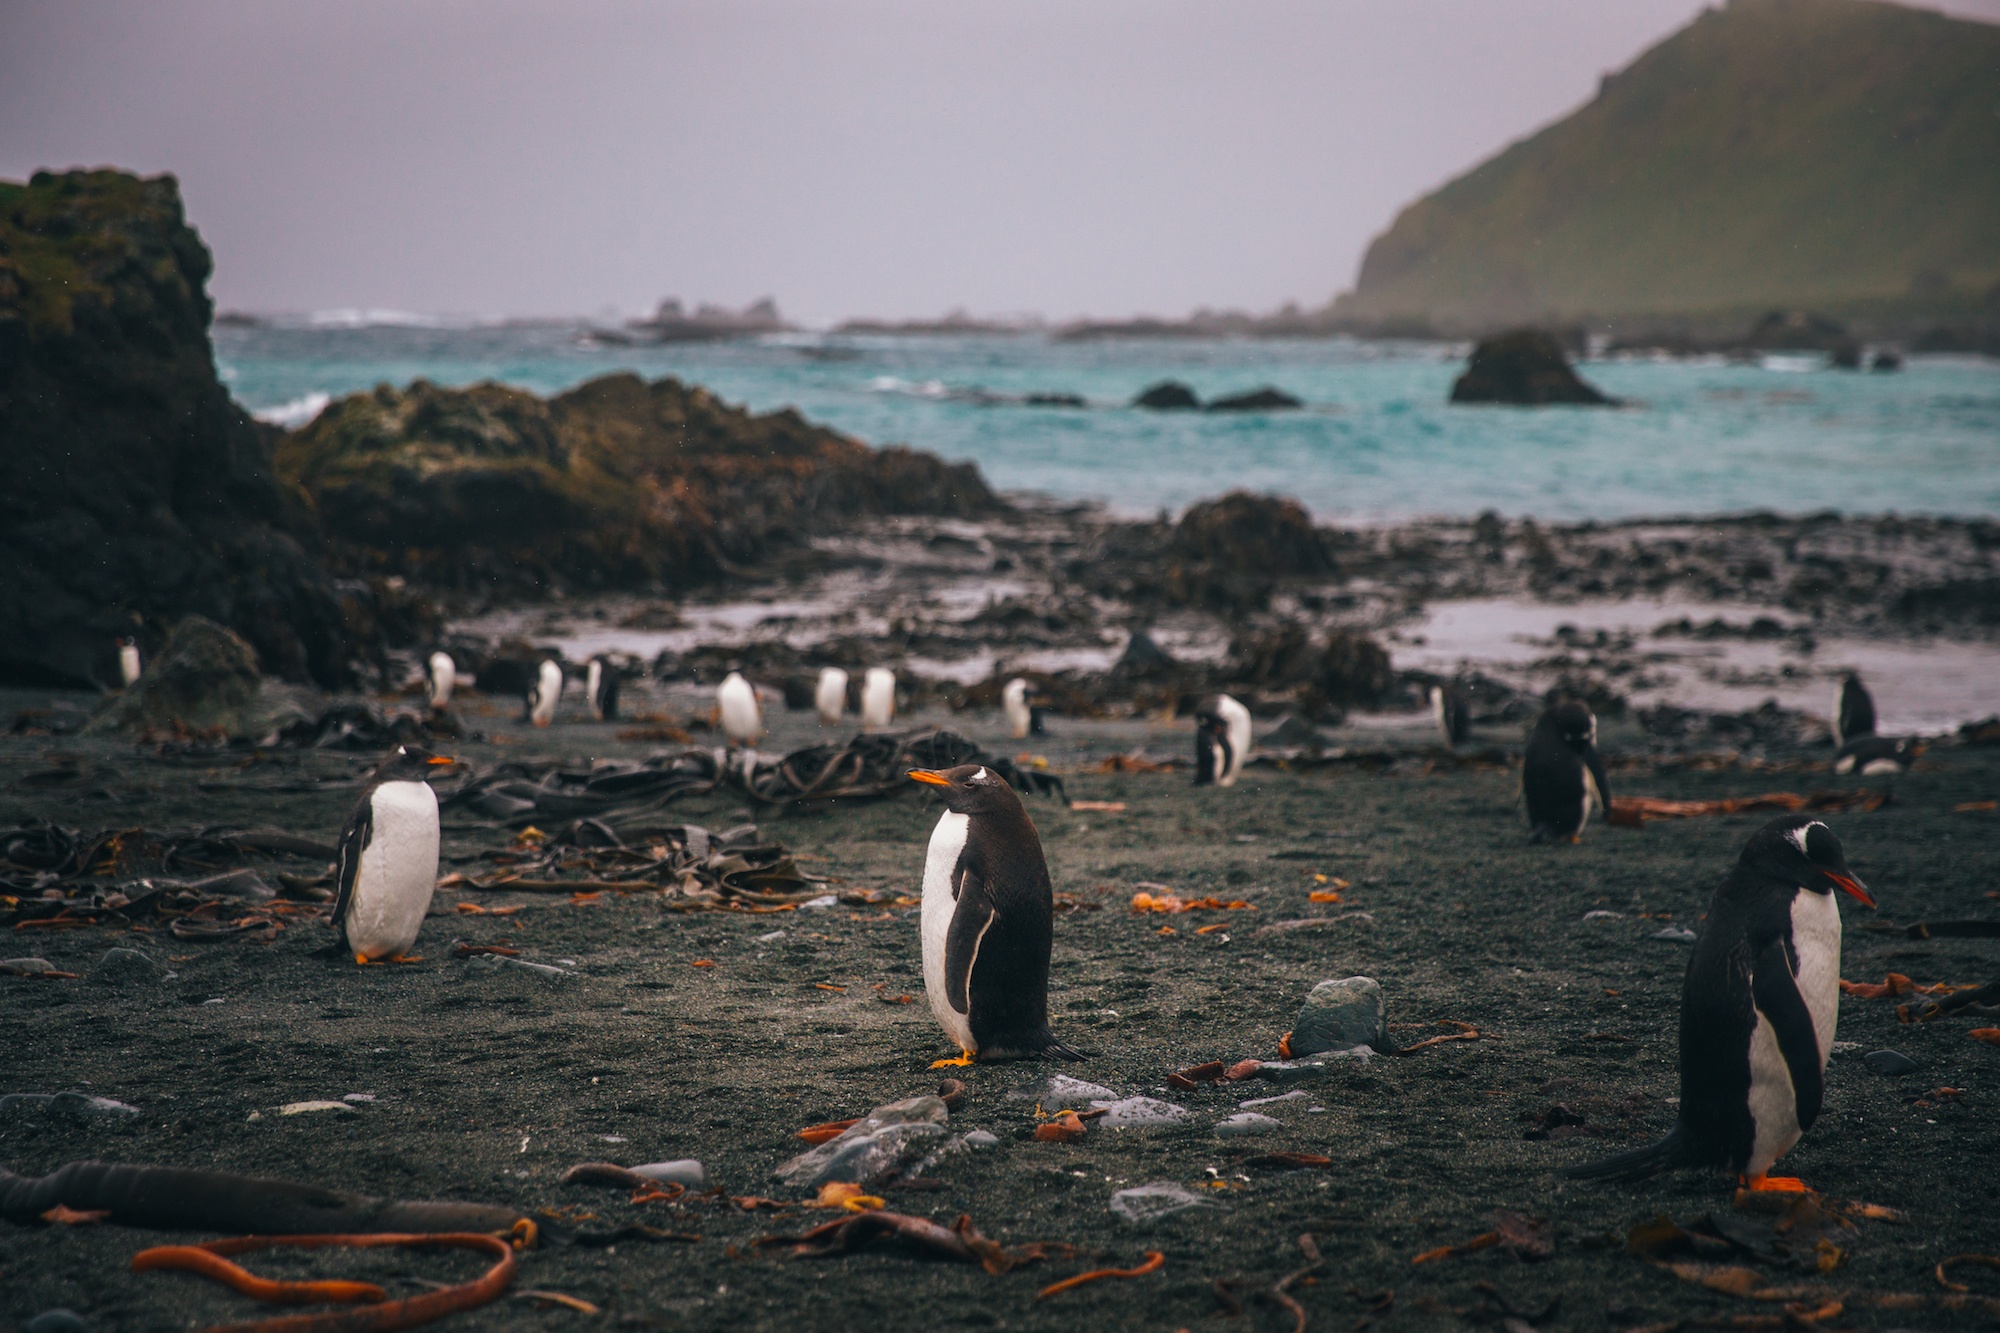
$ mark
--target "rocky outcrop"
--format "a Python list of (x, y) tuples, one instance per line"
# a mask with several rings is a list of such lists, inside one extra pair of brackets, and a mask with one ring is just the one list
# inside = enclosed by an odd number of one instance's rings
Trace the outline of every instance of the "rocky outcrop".
[(208, 251), (185, 221), (175, 179), (80, 171), (37, 174), (28, 184), (0, 183), (0, 682), (83, 685), (118, 682), (116, 639), (131, 634), (151, 657), (174, 621), (194, 612), (231, 627), (252, 644), (266, 672), (333, 685), (346, 677), (354, 646), (333, 587), (311, 552), (316, 540), (309, 506), (275, 478), (264, 436), (218, 382), (209, 344)]
[(1302, 399), (1269, 385), (1253, 390), (1212, 400), (1205, 406), (1208, 412), (1252, 412), (1299, 409), (1304, 405)]
[(197, 614), (183, 619), (171, 632), (159, 656), (134, 685), (108, 701), (85, 729), (90, 732), (164, 733), (177, 731), (242, 735), (254, 729), (262, 681), (257, 654), (241, 636)]
[(1754, 324), (1740, 345), (1743, 350), (1825, 352), (1834, 365), (1843, 368), (1860, 368), (1861, 345), (1849, 330), (1838, 321), (1808, 312), (1796, 311), (1772, 311)]
[(1134, 398), (1132, 406), (1152, 410), (1195, 410), (1201, 408), (1201, 402), (1197, 394), (1188, 386), (1177, 381), (1168, 380), (1149, 386)]
[(330, 561), (344, 573), (396, 574), (434, 588), (528, 597), (556, 589), (686, 587), (800, 546), (809, 534), (869, 515), (912, 514), (972, 517), (1004, 510), (973, 464), (948, 464), (932, 455), (902, 448), (875, 449), (785, 411), (756, 416), (670, 377), (650, 384), (629, 373), (602, 377), (550, 400), (494, 383), (453, 390), (422, 381), (341, 399), (278, 445), (279, 473), (310, 497), (326, 535)]
[(1516, 329), (1481, 340), (1473, 351), (1466, 371), (1455, 381), (1449, 398), (1452, 403), (1494, 403), (1520, 405), (1574, 404), (1591, 405), (1615, 405), (1615, 401), (1581, 379), (1572, 368), (1561, 342), (1553, 335), (1540, 329)]

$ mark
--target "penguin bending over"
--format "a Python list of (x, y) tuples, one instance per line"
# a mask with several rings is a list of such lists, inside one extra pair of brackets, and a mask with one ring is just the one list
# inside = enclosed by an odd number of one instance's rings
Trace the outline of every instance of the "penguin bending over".
[(1464, 695), (1455, 685), (1434, 686), (1430, 687), (1429, 696), (1434, 719), (1447, 747), (1456, 747), (1470, 739), (1470, 710)]
[(1850, 738), (1838, 751), (1833, 764), (1833, 771), (1838, 775), (1846, 776), (1858, 772), (1863, 776), (1896, 775), (1906, 772), (1926, 748), (1922, 741), (1910, 738), (1899, 739), (1865, 734)]
[(1529, 738), (1524, 757), (1521, 787), (1534, 842), (1579, 841), (1594, 804), (1609, 811), (1610, 794), (1605, 766), (1596, 746), (1596, 719), (1587, 705), (1577, 700), (1562, 700), (1544, 711)]
[(864, 729), (886, 728), (893, 724), (895, 714), (896, 676), (889, 668), (872, 667), (865, 672), (860, 701), (861, 722)]
[(138, 681), (141, 673), (141, 659), (135, 638), (127, 636), (118, 640), (118, 656), (122, 686), (128, 689)]
[(814, 694), (814, 705), (820, 723), (825, 726), (838, 725), (845, 711), (847, 698), (848, 674), (845, 670), (837, 667), (825, 667), (820, 672)]
[(426, 778), (456, 761), (413, 746), (401, 746), (370, 775), (361, 798), (342, 831), (336, 853), (338, 889), (331, 916), (341, 947), (360, 964), (406, 961), (430, 905), (437, 878), (440, 837), (439, 806)]
[(1196, 706), (1195, 761), (1194, 785), (1233, 786), (1252, 746), (1252, 716), (1245, 706), (1227, 694), (1219, 694), (1204, 700)]
[(731, 671), (717, 688), (717, 712), (722, 729), (731, 745), (754, 746), (764, 733), (760, 708), (755, 689), (739, 672)]
[(551, 725), (564, 687), (564, 674), (560, 663), (552, 659), (544, 659), (539, 665), (535, 681), (529, 688), (526, 698), (527, 711), (523, 720), (530, 721), (535, 727), (547, 727)]
[(441, 713), (446, 711), (456, 683), (456, 671), (454, 659), (446, 652), (440, 650), (432, 653), (426, 660), (425, 671), (428, 706), (433, 713)]
[(607, 655), (599, 654), (590, 658), (586, 672), (586, 695), (593, 717), (598, 720), (616, 720), (621, 679), (616, 666)]
[(1859, 738), (1874, 735), (1877, 727), (1877, 716), (1872, 696), (1855, 672), (1846, 673), (1835, 699), (1834, 714), (1834, 741), (1837, 747), (1842, 747)]
[(1015, 739), (1023, 739), (1030, 735), (1035, 723), (1034, 711), (1029, 701), (1033, 688), (1032, 684), (1024, 678), (1017, 677), (1008, 681), (1003, 690), (1002, 697), (1003, 711), (1009, 723), (1010, 736)]
[(1048, 1025), (1047, 993), (1053, 932), (1053, 895), (1046, 862), (1035, 826), (1010, 783), (986, 766), (969, 764), (943, 771), (911, 770), (908, 778), (943, 789), (946, 808), (930, 838), (924, 872), (920, 930), (926, 991), (935, 1017), (963, 1051), (961, 1057), (934, 1062), (933, 1068), (968, 1065), (977, 1060), (1042, 1057), (1085, 1058), (1055, 1038)]
[(1679, 1034), (1680, 1103), (1676, 1124), (1664, 1140), (1563, 1172), (1571, 1178), (1632, 1181), (1681, 1166), (1725, 1166), (1740, 1174), (1750, 1190), (1802, 1192), (1802, 1182), (1765, 1174), (1814, 1122), (1822, 1107), (1825, 1065), (1835, 1034), (1839, 997), (1841, 922), (1835, 888), (1873, 908), (1874, 901), (1846, 864), (1840, 841), (1825, 824), (1808, 814), (1791, 814), (1774, 819), (1750, 838), (1736, 864), (1713, 897), (1684, 981)]

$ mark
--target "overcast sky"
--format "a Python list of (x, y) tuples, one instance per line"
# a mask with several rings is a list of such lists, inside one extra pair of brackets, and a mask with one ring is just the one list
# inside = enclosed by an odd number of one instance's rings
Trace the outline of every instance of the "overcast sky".
[[(1407, 201), (1590, 98), (1597, 80), (1694, 16), (1699, 0), (1135, 0), (739, 0), (646, 4), (599, 0), (188, 0), (0, 0), (0, 177), (19, 179), (38, 167), (104, 164), (179, 175), (192, 219), (218, 257), (213, 291), (222, 307), (262, 311), (373, 307), (469, 314), (639, 313), (666, 295), (738, 305), (768, 293), (794, 318), (1036, 312), (1052, 318), (1321, 303), (1351, 283), (1365, 245)], [(1950, 0), (1949, 10), (2000, 20), (2000, 0)]]

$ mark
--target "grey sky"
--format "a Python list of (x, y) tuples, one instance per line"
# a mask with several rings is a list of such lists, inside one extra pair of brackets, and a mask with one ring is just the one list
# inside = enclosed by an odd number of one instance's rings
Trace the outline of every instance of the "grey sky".
[[(1692, 17), (1700, 0), (1213, 0), (909, 0), (717, 0), (711, 3), (484, 0), (0, 1), (0, 176), (19, 179), (37, 167), (107, 164), (180, 176), (192, 218), (218, 256), (214, 291), (223, 306), (267, 311), (359, 307), (517, 315), (649, 309), (663, 294), (738, 304), (768, 292), (795, 318), (1035, 311), (1053, 317), (1320, 303), (1350, 283), (1364, 247), (1406, 201), (1590, 97), (1597, 79)], [(1952, 0), (1950, 11), (2000, 20), (2000, 0)]]

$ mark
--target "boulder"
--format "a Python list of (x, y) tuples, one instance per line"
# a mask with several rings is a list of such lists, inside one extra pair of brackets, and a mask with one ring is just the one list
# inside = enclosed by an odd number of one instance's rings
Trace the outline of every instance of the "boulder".
[(1255, 390), (1210, 401), (1205, 410), (1212, 412), (1253, 412), (1300, 409), (1304, 406), (1302, 400), (1272, 386), (1264, 386)]
[(1170, 545), (1171, 556), (1236, 572), (1282, 576), (1330, 574), (1334, 567), (1306, 510), (1297, 501), (1277, 496), (1261, 496), (1245, 491), (1232, 491), (1216, 499), (1190, 505), (1174, 529)]
[(334, 586), (313, 553), (319, 540), (310, 507), (273, 474), (266, 433), (232, 400), (217, 377), (208, 335), (210, 255), (184, 217), (176, 180), (102, 170), (36, 174), (28, 184), (0, 183), (0, 683), (111, 687), (119, 682), (116, 641), (134, 635), (144, 655), (153, 657), (173, 622), (197, 613), (244, 636), (270, 675), (332, 686), (349, 680), (351, 657), (368, 648), (349, 632)]
[(183, 618), (173, 629), (161, 654), (130, 689), (109, 698), (84, 729), (90, 734), (187, 731), (237, 736), (260, 734), (265, 717), (262, 706), (262, 679), (256, 652), (242, 636), (199, 615)]
[(1202, 405), (1198, 395), (1188, 386), (1177, 381), (1168, 380), (1157, 383), (1143, 390), (1133, 401), (1133, 407), (1155, 410), (1197, 410)]
[(1122, 652), (1109, 670), (1113, 676), (1123, 678), (1150, 677), (1173, 673), (1179, 665), (1143, 628), (1132, 631)]
[(836, 1181), (867, 1185), (939, 1148), (948, 1135), (945, 1125), (949, 1114), (944, 1102), (934, 1095), (922, 1095), (873, 1109), (837, 1137), (791, 1159), (776, 1169), (773, 1177), (794, 1188), (811, 1189)]
[(1297, 622), (1286, 621), (1274, 626), (1240, 632), (1230, 643), (1229, 683), (1252, 692), (1284, 692), (1294, 694), (1301, 709), (1316, 719), (1340, 708), (1376, 704), (1388, 696), (1396, 685), (1388, 653), (1370, 637), (1357, 630), (1335, 629), (1318, 639)]
[(1293, 1024), (1289, 1045), (1294, 1056), (1301, 1057), (1368, 1046), (1381, 1053), (1394, 1051), (1388, 1036), (1385, 1001), (1380, 985), (1371, 978), (1357, 976), (1339, 980), (1325, 980), (1314, 987)]
[(1577, 404), (1582, 405), (1615, 405), (1615, 401), (1577, 376), (1559, 339), (1542, 329), (1516, 329), (1481, 340), (1474, 349), (1465, 372), (1455, 381), (1449, 398), (1452, 403), (1496, 403), (1520, 405)]

